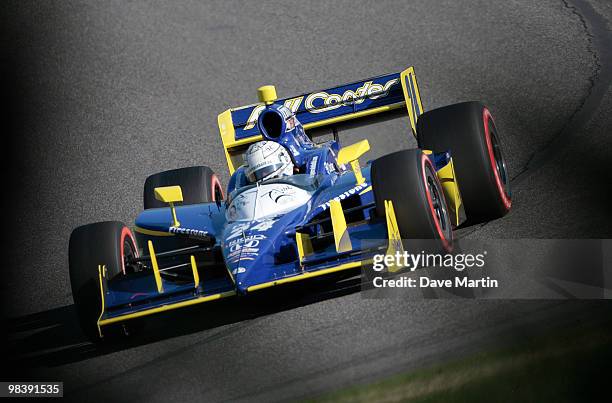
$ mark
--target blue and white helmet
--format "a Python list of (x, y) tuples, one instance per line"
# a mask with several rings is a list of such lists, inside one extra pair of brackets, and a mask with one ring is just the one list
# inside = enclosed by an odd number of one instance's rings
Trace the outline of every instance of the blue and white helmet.
[(260, 141), (251, 145), (248, 149), (245, 156), (246, 167), (245, 172), (247, 179), (252, 183), (263, 181), (269, 179), (285, 176), (289, 176), (293, 174), (294, 166), (290, 154), (281, 144), (271, 141)]

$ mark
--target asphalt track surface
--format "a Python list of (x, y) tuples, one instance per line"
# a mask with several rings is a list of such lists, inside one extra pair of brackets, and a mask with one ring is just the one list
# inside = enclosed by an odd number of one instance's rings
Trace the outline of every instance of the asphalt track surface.
[[(9, 344), (13, 360), (4, 368), (6, 377), (64, 380), (66, 394), (78, 401), (114, 399), (159, 401), (282, 400), (309, 396), (440, 362), (538, 333), (610, 317), (612, 306), (606, 301), (576, 301), (364, 300), (351, 281), (342, 286), (312, 285), (303, 293), (299, 287), (239, 304), (232, 302), (209, 305), (148, 321), (145, 335), (122, 345), (101, 349), (85, 342), (75, 322), (67, 268), (67, 243), (72, 228), (84, 223), (113, 219), (130, 223), (141, 208), (144, 177), (157, 171), (196, 164), (210, 165), (227, 184), (228, 175), (216, 124), (216, 115), (227, 108), (254, 102), (258, 85), (274, 83), (281, 97), (415, 66), (426, 110), (464, 100), (482, 100), (490, 107), (503, 137), (513, 179), (514, 210), (504, 219), (460, 230), (460, 236), (482, 238), (611, 238), (612, 220), (607, 196), (611, 175), (612, 71), (612, 5), (605, 0), (485, 1), (466, 2), (206, 2), (138, 3), (15, 2), (2, 4), (2, 29), (4, 96), (9, 100), (5, 162), (10, 162), (3, 235), (8, 238), (3, 270), (3, 313), (8, 316)], [(344, 144), (367, 137), (372, 145), (371, 158), (415, 144), (408, 134), (408, 121), (398, 120), (341, 133)]]

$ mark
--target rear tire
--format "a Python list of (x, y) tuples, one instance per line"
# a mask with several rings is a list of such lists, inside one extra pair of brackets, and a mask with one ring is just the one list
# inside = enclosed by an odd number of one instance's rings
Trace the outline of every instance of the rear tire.
[(138, 251), (134, 236), (126, 225), (120, 222), (109, 221), (85, 225), (74, 229), (70, 237), (69, 246), (69, 271), (73, 298), (80, 325), (87, 337), (93, 341), (100, 341), (97, 325), (97, 321), (101, 312), (101, 296), (98, 266), (103, 264), (106, 268), (106, 274), (102, 281), (109, 281), (126, 272), (125, 259), (132, 255), (138, 257)]
[[(375, 197), (377, 214), (385, 218), (384, 200), (392, 200), (400, 235), (405, 240), (424, 240), (433, 239), (438, 240), (436, 249), (451, 250), (453, 237), (451, 223), (444, 195), (434, 167), (428, 157), (419, 149), (400, 151), (380, 157), (372, 162), (371, 173), (372, 189)], [(416, 246), (414, 242), (409, 246), (412, 250)], [(428, 242), (427, 249), (432, 249)]]
[(510, 210), (512, 204), (507, 168), (502, 152), (498, 134), (490, 112), (484, 105), (478, 102), (465, 102), (436, 109), (425, 113), (419, 117), (417, 124), (417, 136), (419, 147), (437, 152), (450, 151), (453, 161), (461, 195), (468, 219), (474, 223), (502, 217)]
[(208, 166), (195, 166), (165, 171), (149, 176), (145, 181), (143, 198), (144, 204), (144, 209), (168, 207), (167, 205), (155, 198), (154, 191), (155, 187), (172, 186), (177, 185), (182, 187), (183, 201), (183, 205), (206, 203), (223, 200), (224, 198), (223, 190), (216, 174)]

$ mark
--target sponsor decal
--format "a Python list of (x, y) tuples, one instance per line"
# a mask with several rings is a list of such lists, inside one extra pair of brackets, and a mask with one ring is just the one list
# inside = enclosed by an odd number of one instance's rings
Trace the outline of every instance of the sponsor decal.
[(267, 238), (266, 237), (266, 236), (262, 234), (252, 234), (254, 235), (250, 235), (233, 239), (225, 245), (230, 248), (238, 244), (242, 244), (246, 242), (255, 241), (260, 241)]
[[(361, 86), (354, 90), (348, 90), (341, 94), (329, 93), (322, 91), (310, 94), (306, 97), (305, 104), (305, 109), (311, 113), (320, 113), (335, 109), (345, 105), (361, 104), (367, 99), (374, 100), (388, 95), (390, 88), (399, 83), (399, 79), (395, 78), (390, 80), (383, 84), (373, 83), (373, 81), (367, 81)], [(260, 113), (265, 109), (265, 105), (257, 105), (252, 111), (243, 130), (249, 130), (255, 127)], [(291, 112), (295, 114), (301, 104), (304, 96), (288, 99), (283, 103)]]
[[(227, 255), (227, 260), (231, 263), (235, 263), (244, 260), (255, 260), (259, 254), (259, 246), (261, 241), (267, 238), (264, 234), (253, 234), (239, 237), (235, 237), (230, 241), (225, 244), (225, 247), (228, 252)], [(258, 226), (267, 225), (273, 221), (269, 220), (261, 222), (249, 229), (252, 229)]]
[(237, 224), (232, 227), (230, 235), (226, 237), (226, 241), (237, 237), (240, 235), (249, 228), (251, 224), (249, 223), (243, 223), (241, 224)]
[(265, 237), (249, 236), (251, 237), (246, 237), (246, 239), (241, 239), (242, 242), (233, 242), (227, 245), (231, 253), (241, 249), (248, 248), (256, 248), (259, 244), (261, 239), (265, 239)]
[(259, 253), (259, 248), (250, 248), (248, 249), (240, 249), (228, 255), (228, 259), (230, 263), (234, 263), (238, 262), (242, 260), (255, 260)]
[(400, 81), (397, 79), (393, 79), (384, 84), (375, 84), (371, 81), (366, 82), (354, 91), (348, 90), (341, 94), (329, 94), (324, 91), (310, 94), (306, 99), (305, 104), (306, 109), (312, 113), (320, 113), (335, 109), (345, 105), (359, 104), (363, 103), (366, 99), (376, 99), (387, 95), (391, 87)]
[(346, 191), (324, 203), (316, 207), (316, 209), (322, 209), (324, 212), (330, 205), (332, 200), (343, 200), (346, 198), (351, 196), (360, 191), (364, 189), (368, 186), (367, 182), (364, 182), (364, 183), (356, 186)]
[[(266, 220), (256, 221), (251, 222), (239, 223), (235, 224), (232, 228), (229, 236), (225, 237), (226, 241), (237, 237), (245, 232), (254, 231), (259, 232), (266, 231), (273, 226), (275, 221), (271, 219)], [(248, 239), (252, 237), (261, 237), (258, 239), (263, 239), (267, 238), (263, 235), (251, 235), (240, 238), (241, 240)], [(230, 244), (236, 241), (233, 241), (228, 244)]]
[[(270, 191), (264, 192), (259, 196), (260, 199), (265, 198), (269, 198), (275, 203), (279, 204), (284, 202), (283, 197), (287, 197), (294, 198), (296, 191), (296, 187), (289, 185), (281, 185), (273, 187)], [(264, 230), (270, 228), (274, 222), (271, 220), (267, 220), (260, 223), (269, 222), (270, 224), (265, 229), (261, 229), (266, 225), (257, 225), (256, 224), (257, 230)]]
[(180, 227), (169, 227), (169, 231), (170, 233), (200, 237), (204, 237), (208, 235), (208, 231), (199, 230)]
[(278, 203), (282, 202), (281, 198), (285, 197), (289, 197), (291, 198), (293, 194), (289, 193), (285, 193), (279, 190), (275, 189), (272, 190), (266, 193), (259, 197), (269, 197), (273, 202), (278, 204)]
[[(317, 165), (319, 157), (320, 156), (314, 156), (310, 162), (309, 173), (310, 176), (315, 176), (316, 174)], [(328, 172), (329, 174), (329, 171)]]
[[(275, 220), (264, 220), (256, 223), (257, 224), (250, 228), (252, 230), (260, 232), (262, 231), (266, 231), (271, 228), (274, 224)], [(266, 237), (262, 235), (258, 235), (264, 238)]]

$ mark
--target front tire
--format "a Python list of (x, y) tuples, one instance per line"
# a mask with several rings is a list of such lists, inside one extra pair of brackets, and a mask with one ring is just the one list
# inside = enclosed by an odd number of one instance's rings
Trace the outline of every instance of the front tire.
[(102, 281), (106, 282), (129, 271), (126, 262), (131, 256), (138, 256), (137, 244), (131, 231), (122, 222), (109, 221), (85, 225), (74, 229), (70, 237), (69, 246), (69, 271), (73, 298), (80, 325), (86, 336), (93, 341), (100, 341), (97, 322), (102, 309), (101, 300), (100, 279), (98, 269), (98, 265), (104, 265), (106, 269), (106, 274)]
[[(437, 249), (451, 250), (453, 237), (451, 223), (444, 195), (434, 167), (427, 155), (419, 149), (403, 150), (380, 157), (372, 162), (371, 173), (372, 189), (375, 197), (377, 214), (381, 217), (385, 216), (384, 200), (392, 201), (400, 234), (403, 240), (436, 240)], [(408, 247), (414, 248), (414, 243)]]
[(220, 201), (224, 199), (224, 194), (219, 179), (212, 169), (206, 166), (194, 166), (165, 171), (150, 176), (145, 180), (143, 199), (144, 205), (144, 209), (168, 207), (167, 205), (155, 198), (154, 191), (155, 187), (172, 186), (177, 185), (182, 187), (183, 200), (182, 204), (185, 205)]
[(499, 136), (490, 112), (484, 105), (478, 102), (464, 102), (429, 111), (420, 116), (417, 123), (417, 136), (419, 147), (437, 152), (450, 151), (453, 161), (461, 195), (468, 219), (474, 223), (502, 217), (510, 210), (512, 204), (509, 179), (506, 163), (502, 153)]

